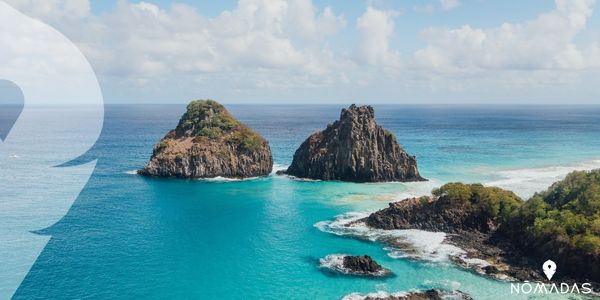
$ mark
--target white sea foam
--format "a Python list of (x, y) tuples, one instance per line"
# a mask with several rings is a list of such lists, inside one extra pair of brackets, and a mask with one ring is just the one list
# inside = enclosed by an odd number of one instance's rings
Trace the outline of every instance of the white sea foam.
[[(322, 180), (314, 179), (297, 177), (292, 175), (284, 174), (283, 175), (284, 178), (288, 178), (297, 181), (316, 182), (320, 181)], [(270, 174), (270, 176), (274, 176), (279, 171), (285, 171), (288, 169), (289, 165), (275, 164), (273, 166), (273, 170)]]
[[(199, 180), (213, 182), (234, 182), (245, 181), (254, 180), (262, 178), (261, 176), (242, 178), (231, 178), (219, 176), (215, 177), (209, 178), (201, 178), (197, 180)], [(271, 176), (275, 175), (277, 171), (283, 170), (287, 170), (287, 166), (275, 163), (274, 162), (272, 170), (269, 176)]]
[(578, 170), (591, 170), (600, 168), (600, 160), (592, 160), (572, 165), (517, 169), (495, 171), (497, 178), (498, 179), (484, 183), (489, 186), (496, 186), (514, 191), (516, 193), (523, 198), (527, 198), (531, 196), (536, 192), (542, 191), (549, 187), (552, 183), (563, 179), (570, 172)]
[(237, 178), (230, 178), (226, 177), (218, 176), (217, 177), (205, 178), (197, 178), (196, 180), (202, 181), (213, 182), (235, 182), (246, 181), (255, 180), (260, 178), (262, 177), (257, 177)]
[(369, 293), (365, 295), (364, 295), (357, 292), (352, 293), (343, 297), (342, 300), (363, 300), (368, 298), (369, 299), (385, 299), (391, 297), (389, 296), (396, 297), (401, 297), (406, 296), (409, 294), (403, 292), (391, 293), (391, 294), (387, 292), (383, 291), (378, 291), (376, 292)]
[[(384, 291), (375, 291), (377, 292), (372, 292), (364, 295), (357, 292), (352, 293), (342, 298), (342, 300), (354, 300), (375, 299), (387, 299), (391, 297), (405, 297), (410, 294), (406, 292), (398, 292), (392, 293)], [(450, 300), (457, 299), (465, 299), (465, 295), (459, 292), (453, 291), (452, 292), (448, 291), (442, 291), (440, 295), (442, 299)], [(413, 290), (410, 292), (420, 292), (417, 290)]]
[(273, 166), (272, 173), (271, 171), (270, 175), (274, 175), (279, 171), (283, 171), (287, 170), (288, 166), (286, 165), (285, 165), (274, 163)]
[[(237, 178), (230, 178), (218, 176), (219, 177), (205, 178), (198, 178), (194, 180), (213, 182), (234, 182), (241, 181), (254, 180), (260, 178), (260, 177)], [(134, 175), (138, 175), (137, 170), (130, 170), (124, 172), (125, 174)]]
[(385, 248), (391, 257), (398, 258), (407, 258), (422, 259), (437, 262), (448, 262), (450, 257), (462, 255), (466, 252), (455, 246), (445, 243), (446, 234), (442, 232), (431, 232), (413, 229), (401, 230), (385, 230), (369, 228), (364, 222), (357, 221), (368, 216), (368, 213), (362, 213), (352, 212), (337, 216), (335, 220), (318, 222), (314, 226), (322, 231), (342, 236), (348, 236), (373, 241), (382, 242), (393, 245)]
[(407, 182), (402, 184), (406, 187), (406, 191), (397, 194), (396, 199), (401, 200), (408, 198), (418, 197), (426, 195), (430, 195), (431, 191), (435, 188), (439, 187), (440, 183), (435, 179), (429, 178), (428, 181), (414, 182)]
[(348, 269), (344, 268), (343, 264), (343, 260), (346, 255), (347, 257), (347, 254), (331, 254), (319, 260), (319, 266), (322, 267), (341, 272), (346, 273), (348, 273)]

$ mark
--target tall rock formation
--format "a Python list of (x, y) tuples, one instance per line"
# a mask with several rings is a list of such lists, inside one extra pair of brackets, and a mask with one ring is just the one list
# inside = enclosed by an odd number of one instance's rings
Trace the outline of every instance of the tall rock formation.
[(268, 142), (258, 134), (236, 119), (220, 104), (212, 100), (197, 100), (190, 103), (176, 128), (168, 133), (154, 148), (152, 156), (148, 164), (137, 173), (144, 175), (162, 177), (195, 178), (208, 178), (220, 176), (231, 178), (243, 178), (268, 175), (272, 170), (273, 162), (270, 148)]
[(343, 109), (339, 120), (327, 126), (325, 130), (315, 133), (306, 139), (296, 151), (292, 163), (288, 169), (283, 173), (302, 178), (359, 182), (415, 181), (421, 181), (426, 180), (419, 175), (416, 158), (408, 154), (398, 143), (394, 135), (377, 124), (375, 120), (374, 109), (370, 106), (357, 106), (353, 104), (347, 109)]

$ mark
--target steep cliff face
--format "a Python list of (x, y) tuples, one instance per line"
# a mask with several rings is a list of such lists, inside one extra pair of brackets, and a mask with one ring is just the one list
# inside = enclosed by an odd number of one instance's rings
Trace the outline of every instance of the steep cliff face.
[(168, 133), (155, 147), (149, 163), (137, 173), (144, 175), (162, 177), (197, 178), (207, 178), (219, 176), (233, 178), (242, 178), (269, 175), (273, 165), (271, 152), (268, 142), (258, 134), (234, 118), (221, 104), (211, 100), (198, 100), (190, 103), (176, 128)]
[(415, 156), (410, 155), (398, 144), (394, 135), (377, 124), (375, 120), (374, 111), (371, 106), (359, 106), (352, 105), (347, 109), (343, 109), (339, 120), (327, 126), (325, 130), (315, 133), (302, 143), (295, 153), (292, 163), (285, 173), (296, 177), (326, 180), (335, 180), (359, 182), (414, 181), (426, 180), (419, 175)]

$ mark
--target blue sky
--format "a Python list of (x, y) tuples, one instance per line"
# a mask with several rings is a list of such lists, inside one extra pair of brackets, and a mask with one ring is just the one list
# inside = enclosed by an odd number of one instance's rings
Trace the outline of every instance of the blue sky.
[(530, 104), (600, 103), (600, 92), (595, 88), (600, 82), (600, 19), (595, 12), (597, 4), (592, 0), (534, 0), (517, 2), (492, 0), (369, 1), (279, 0), (200, 1), (132, 0), (62, 0), (45, 6), (26, 0), (8, 0), (16, 8), (57, 28), (78, 46), (95, 68), (107, 103), (183, 103), (195, 98), (212, 98), (227, 103), (349, 103), (507, 103)]

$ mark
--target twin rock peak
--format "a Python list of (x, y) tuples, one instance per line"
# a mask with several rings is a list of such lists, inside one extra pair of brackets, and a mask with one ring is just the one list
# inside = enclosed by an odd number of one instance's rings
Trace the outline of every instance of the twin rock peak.
[[(151, 159), (145, 167), (137, 172), (142, 175), (161, 177), (194, 178), (210, 178), (214, 177), (243, 178), (265, 176), (272, 172), (273, 163), (271, 150), (268, 143), (264, 138), (231, 115), (224, 106), (213, 100), (197, 100), (190, 103), (175, 129), (170, 131), (154, 148)], [(395, 136), (389, 131), (376, 124), (374, 110), (371, 106), (357, 106), (353, 105), (341, 111), (340, 119), (308, 137), (295, 152), (292, 163), (287, 170), (277, 172), (300, 178), (357, 182), (420, 181), (426, 180), (419, 175), (416, 158), (408, 154), (398, 143)]]

